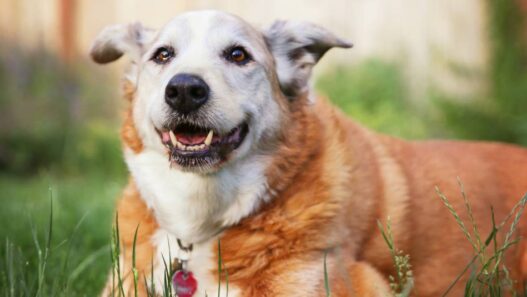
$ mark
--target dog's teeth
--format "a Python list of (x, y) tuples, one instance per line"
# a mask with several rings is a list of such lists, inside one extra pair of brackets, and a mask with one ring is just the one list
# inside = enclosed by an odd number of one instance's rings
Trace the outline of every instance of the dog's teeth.
[(176, 141), (176, 144), (175, 144), (178, 149), (184, 149), (185, 146), (179, 142)]
[(213, 130), (210, 130), (204, 142), (205, 145), (208, 146), (211, 144), (213, 136)]
[(174, 145), (175, 147), (178, 142), (176, 137), (174, 133), (172, 133), (174, 132), (170, 130), (169, 133), (170, 139), (173, 145)]

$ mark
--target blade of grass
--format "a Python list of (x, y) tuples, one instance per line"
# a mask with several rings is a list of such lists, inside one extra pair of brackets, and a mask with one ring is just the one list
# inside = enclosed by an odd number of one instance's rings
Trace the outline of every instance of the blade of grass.
[(455, 279), (449, 286), (445, 292), (440, 296), (444, 297), (448, 295), (448, 294), (461, 278), (472, 265), (478, 258), (478, 255), (474, 255), (472, 259), (458, 275)]
[(92, 253), (81, 262), (79, 263), (75, 269), (71, 272), (69, 277), (68, 282), (72, 282), (76, 280), (84, 271), (100, 257), (107, 253), (111, 249), (111, 245), (105, 245), (94, 252)]
[(114, 260), (116, 264), (117, 274), (118, 287), (119, 291), (119, 296), (125, 296), (125, 294), (123, 284), (123, 278), (121, 274), (121, 260), (120, 262), (121, 252), (120, 248), (121, 246), (120, 238), (119, 223), (118, 218), (118, 214), (117, 212), (115, 218), (114, 239), (114, 244), (113, 248), (115, 252), (114, 253)]
[[(38, 282), (37, 291), (34, 296), (41, 296), (43, 290), (47, 265), (51, 245), (53, 225), (53, 195), (51, 185), (48, 190), (50, 197), (50, 212), (48, 226), (48, 232), (46, 240), (46, 244), (45, 247), (43, 256), (42, 251), (38, 246), (39, 255), (38, 272)], [(36, 237), (36, 231), (35, 233), (35, 239)]]
[(138, 295), (138, 272), (136, 268), (136, 247), (138, 228), (139, 230), (139, 224), (138, 224), (135, 231), (134, 235), (132, 251), (132, 269), (134, 285), (134, 296), (137, 297)]
[(151, 268), (150, 273), (151, 271), (151, 280), (150, 278), (151, 283), (150, 290), (152, 293), (153, 294), (155, 294), (156, 289), (155, 291), (154, 278), (154, 268), (153, 264), (154, 262), (153, 255), (152, 253), (151, 260)]
[(467, 239), (472, 246), (475, 252), (477, 253), (479, 249), (478, 248), (475, 243), (470, 233), (466, 227), (463, 221), (453, 207), (446, 196), (441, 192), (437, 186), (436, 185), (435, 190), (436, 192), (442, 201), (449, 211), (454, 217), (459, 226)]
[(324, 253), (324, 281), (326, 297), (330, 297), (331, 295), (328, 273), (327, 268), (327, 256), (328, 252), (327, 249)]
[[(526, 205), (527, 201), (527, 194), (525, 194), (518, 204), (520, 205), (517, 211), (514, 219), (505, 237), (503, 247), (507, 246), (516, 229)], [(503, 252), (504, 248), (502, 248), (502, 251), (500, 251), (496, 260), (493, 271), (497, 270), (502, 260), (503, 256)]]
[(71, 273), (67, 278), (66, 275), (67, 271), (69, 262), (69, 259), (74, 241), (75, 238), (77, 233), (88, 214), (88, 212), (86, 212), (81, 218), (76, 225), (68, 241), (68, 247), (64, 261), (62, 269), (62, 279), (66, 279), (65, 284), (64, 290), (67, 291), (68, 288), (70, 283)]
[(13, 244), (9, 242), (9, 241), (6, 237), (6, 266), (5, 268), (7, 272), (8, 286), (8, 296), (13, 297), (15, 296), (15, 281), (14, 254), (14, 248)]
[(170, 280), (171, 275), (171, 271), (169, 271), (168, 267), (169, 267), (166, 262), (164, 255), (161, 255), (162, 257), (163, 262), (164, 266), (164, 276), (163, 280), (164, 286), (164, 291), (163, 296), (172, 296), (172, 291), (171, 278)]
[(485, 254), (485, 248), (482, 244), (480, 235), (473, 213), (471, 205), (468, 200), (468, 198), (465, 191), (464, 186), (459, 177), (457, 177), (458, 184), (460, 188), (463, 199), (472, 228), (473, 234), (475, 238), (475, 244), (476, 248), (475, 252), (479, 255), (480, 263), (483, 264), (485, 260), (484, 256)]
[(218, 289), (217, 296), (219, 297), (221, 296), (220, 291), (221, 293), (221, 280), (222, 268), (222, 264), (221, 245), (220, 240), (219, 238), (217, 242), (218, 254)]

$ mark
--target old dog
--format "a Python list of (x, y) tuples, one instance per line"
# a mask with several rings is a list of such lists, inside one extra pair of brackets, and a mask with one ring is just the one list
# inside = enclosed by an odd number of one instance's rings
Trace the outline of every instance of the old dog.
[[(107, 27), (97, 37), (91, 50), (93, 61), (107, 64), (125, 55), (132, 61), (125, 77), (124, 93), (129, 102), (121, 132), (125, 159), (131, 175), (117, 208), (121, 247), (120, 264), (122, 283), (110, 278), (103, 294), (107, 296), (113, 290), (121, 290), (128, 296), (154, 294), (161, 295), (168, 284), (180, 297), (191, 296), (235, 296), (324, 296), (324, 262), (332, 296), (389, 296), (388, 276), (394, 274), (392, 259), (376, 223), (390, 218), (396, 247), (409, 254), (415, 281), (414, 292), (420, 296), (440, 296), (473, 256), (472, 248), (435, 193), (436, 186), (449, 197), (453, 205), (466, 217), (457, 178), (463, 182), (482, 234), (490, 233), (490, 205), (494, 208), (496, 219), (501, 221), (527, 190), (527, 150), (507, 144), (442, 141), (409, 142), (375, 133), (350, 120), (323, 98), (318, 98), (310, 89), (310, 76), (314, 66), (331, 47), (350, 48), (351, 44), (323, 28), (306, 22), (278, 21), (265, 29), (256, 28), (237, 16), (217, 11), (195, 11), (177, 16), (159, 30), (148, 29), (137, 23)], [(521, 284), (527, 269), (524, 247), (521, 243), (506, 255), (512, 278)], [(452, 290), (452, 296), (460, 296), (463, 289), (461, 282)], [(519, 225), (520, 235), (524, 235), (525, 219)]]

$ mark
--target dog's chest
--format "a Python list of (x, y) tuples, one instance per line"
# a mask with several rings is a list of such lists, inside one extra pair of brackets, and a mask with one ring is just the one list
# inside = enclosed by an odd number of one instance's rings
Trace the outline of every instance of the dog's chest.
[(156, 219), (161, 227), (171, 234), (187, 242), (199, 242), (207, 239), (216, 234), (223, 228), (236, 223), (244, 217), (250, 214), (266, 197), (266, 182), (264, 174), (265, 161), (258, 159), (225, 169), (215, 175), (201, 175), (183, 172), (175, 169), (171, 169), (165, 156), (153, 151), (147, 151), (137, 154), (126, 152), (126, 160), (143, 199), (149, 208), (153, 209)]
[[(250, 214), (265, 198), (265, 178), (263, 174), (265, 167), (265, 162), (257, 160), (214, 176), (201, 176), (172, 169), (168, 166), (166, 158), (156, 152), (144, 152), (137, 154), (126, 152), (126, 159), (132, 175), (145, 202), (153, 210), (160, 227), (153, 237), (152, 242), (156, 249), (154, 273), (154, 281), (156, 288), (163, 288), (165, 269), (165, 263), (171, 263), (181, 254), (176, 239), (180, 239), (186, 243), (196, 243), (189, 259), (188, 268), (194, 275), (198, 283), (198, 290), (194, 296), (218, 296), (218, 282), (212, 273), (218, 270), (218, 263), (215, 254), (217, 247), (217, 232), (223, 228), (236, 223), (242, 218)], [(230, 284), (228, 296), (238, 296), (236, 288)], [(224, 283), (220, 296), (225, 296), (226, 290)]]

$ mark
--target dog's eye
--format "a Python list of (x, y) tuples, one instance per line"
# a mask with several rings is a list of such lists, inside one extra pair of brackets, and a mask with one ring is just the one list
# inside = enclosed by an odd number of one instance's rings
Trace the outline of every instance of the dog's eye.
[(225, 54), (225, 58), (229, 61), (235, 63), (239, 65), (244, 65), (253, 59), (251, 57), (250, 55), (244, 48), (240, 46), (236, 46), (231, 48), (227, 50)]
[(174, 51), (172, 48), (168, 47), (161, 47), (153, 54), (152, 59), (155, 63), (160, 64), (165, 64), (169, 61), (174, 57)]

